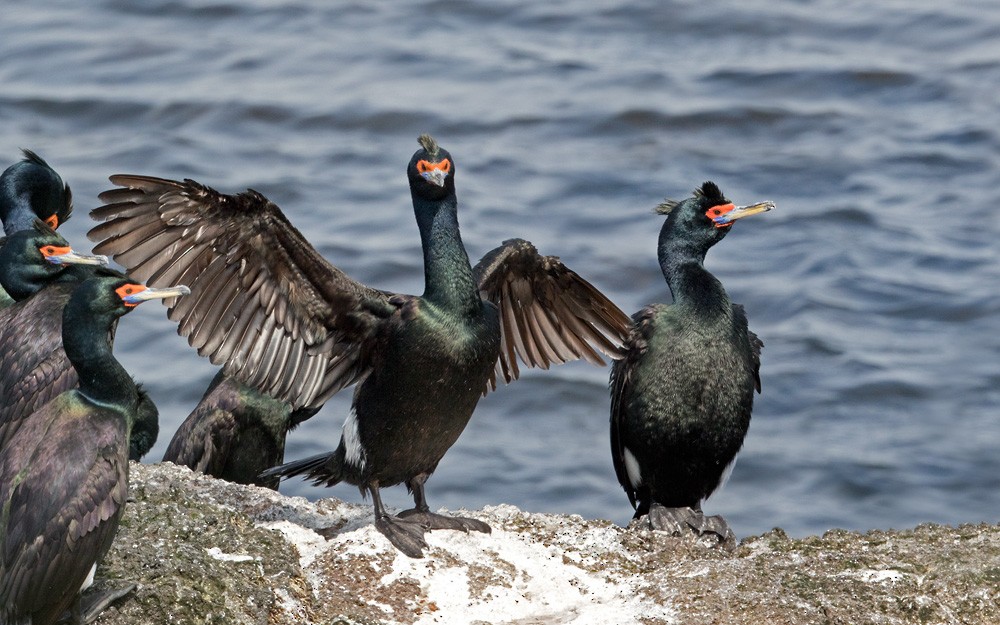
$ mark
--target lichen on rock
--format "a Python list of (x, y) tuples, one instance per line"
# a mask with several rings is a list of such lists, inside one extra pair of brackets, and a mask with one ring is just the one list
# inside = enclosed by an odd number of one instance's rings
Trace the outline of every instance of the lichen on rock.
[(746, 539), (731, 554), (647, 530), (628, 530), (604, 521), (564, 515), (532, 514), (504, 504), (464, 514), (489, 522), (494, 533), (429, 532), (426, 557), (417, 561), (399, 554), (372, 525), (371, 509), (330, 499), (312, 502), (256, 487), (230, 484), (168, 464), (132, 465), (131, 497), (115, 544), (98, 572), (97, 589), (137, 582), (137, 590), (102, 614), (98, 625), (292, 624), (351, 625), (446, 623), (479, 624), (588, 624), (747, 623), (832, 624), (1000, 623), (1000, 525), (952, 526), (923, 525), (911, 530), (859, 533), (836, 530), (819, 537), (792, 539), (779, 530)]

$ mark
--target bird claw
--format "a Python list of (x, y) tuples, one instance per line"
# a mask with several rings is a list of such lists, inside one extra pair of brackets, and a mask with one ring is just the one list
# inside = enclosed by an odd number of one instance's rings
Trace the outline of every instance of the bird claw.
[(693, 535), (699, 543), (709, 547), (721, 547), (729, 552), (736, 547), (736, 538), (728, 524), (721, 515), (705, 516), (703, 512), (689, 507), (668, 508), (659, 504), (653, 504), (648, 514), (637, 522), (639, 526), (645, 525), (650, 529), (667, 532), (674, 536), (682, 537), (686, 535)]

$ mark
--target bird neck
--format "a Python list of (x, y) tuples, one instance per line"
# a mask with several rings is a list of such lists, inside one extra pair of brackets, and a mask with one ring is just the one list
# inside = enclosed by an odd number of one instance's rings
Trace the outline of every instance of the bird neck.
[(134, 381), (112, 353), (112, 329), (117, 317), (93, 311), (72, 297), (64, 310), (63, 323), (63, 347), (79, 378), (79, 390), (88, 399), (103, 406), (117, 408), (132, 416), (138, 403), (138, 390)]
[(424, 257), (425, 283), (424, 299), (456, 312), (478, 310), (481, 304), (469, 259), (461, 239), (457, 217), (457, 199), (452, 194), (439, 201), (430, 201), (418, 198), (414, 200), (415, 211), (420, 232)]
[(661, 237), (658, 253), (660, 266), (672, 295), (674, 304), (693, 308), (705, 313), (717, 312), (727, 314), (730, 307), (728, 296), (720, 281), (704, 267), (704, 261), (707, 250), (696, 246), (682, 239)]
[(0, 186), (0, 218), (3, 222), (4, 232), (8, 236), (20, 231), (32, 229), (36, 216), (30, 205), (30, 197), (25, 194), (19, 195), (15, 194), (15, 190), (5, 181), (4, 185)]

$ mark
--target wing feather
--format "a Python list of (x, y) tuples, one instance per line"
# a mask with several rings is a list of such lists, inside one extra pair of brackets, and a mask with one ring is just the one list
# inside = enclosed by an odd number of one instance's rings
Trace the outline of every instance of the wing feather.
[(169, 303), (169, 318), (178, 323), (178, 330), (201, 355), (224, 367), (225, 373), (291, 404), (294, 409), (317, 406), (319, 392), (347, 385), (337, 380), (362, 377), (367, 363), (358, 357), (343, 358), (340, 352), (359, 351), (359, 345), (369, 339), (375, 320), (358, 323), (356, 318), (386, 307), (389, 295), (359, 283), (323, 259), (274, 204), (253, 190), (230, 196), (191, 180), (177, 181), (145, 176), (115, 175), (110, 180), (119, 187), (100, 194), (104, 204), (90, 213), (100, 223), (87, 234), (101, 251), (123, 265), (130, 274), (152, 286), (187, 284), (193, 293)]
[(94, 563), (108, 550), (116, 532), (127, 494), (127, 432), (123, 417), (117, 413), (108, 418), (82, 416), (66, 398), (77, 394), (68, 392), (34, 414), (16, 434), (0, 462), (0, 505), (6, 510), (5, 537), (0, 554), (0, 603), (22, 614), (35, 613), (40, 622), (54, 622), (73, 600)]
[(501, 351), (490, 386), (495, 389), (497, 376), (509, 382), (519, 377), (518, 358), (527, 366), (544, 368), (577, 359), (583, 359), (596, 364), (605, 364), (600, 353), (615, 360), (623, 355), (622, 349), (629, 332), (630, 320), (623, 312), (588, 282), (563, 264), (557, 257), (540, 255), (530, 242), (512, 238), (483, 257), (474, 269), (481, 296), (497, 305), (501, 318)]
[(617, 478), (626, 493), (633, 508), (637, 506), (637, 491), (631, 482), (625, 464), (625, 443), (622, 439), (621, 431), (626, 417), (626, 410), (632, 394), (633, 375), (639, 361), (647, 349), (646, 336), (648, 332), (648, 327), (655, 316), (656, 307), (648, 305), (633, 316), (634, 325), (625, 343), (625, 357), (612, 364), (609, 389), (611, 397), (610, 418), (610, 439), (613, 464)]

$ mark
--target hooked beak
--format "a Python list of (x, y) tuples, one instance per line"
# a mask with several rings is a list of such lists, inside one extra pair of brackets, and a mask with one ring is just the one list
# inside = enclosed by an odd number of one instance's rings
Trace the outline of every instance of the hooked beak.
[(107, 266), (109, 263), (107, 256), (101, 255), (80, 254), (71, 249), (64, 253), (45, 256), (45, 259), (50, 263), (58, 265), (88, 265)]
[(446, 178), (449, 172), (439, 169), (433, 169), (420, 174), (429, 182), (440, 187), (444, 187)]
[(165, 299), (190, 294), (190, 289), (186, 286), (181, 285), (177, 286), (162, 288), (147, 288), (142, 290), (125, 296), (121, 299), (128, 305), (135, 306), (143, 302), (154, 299)]
[(720, 227), (730, 225), (739, 219), (762, 213), (767, 212), (775, 208), (775, 203), (772, 201), (766, 201), (744, 206), (737, 207), (732, 210), (713, 218), (716, 227)]

